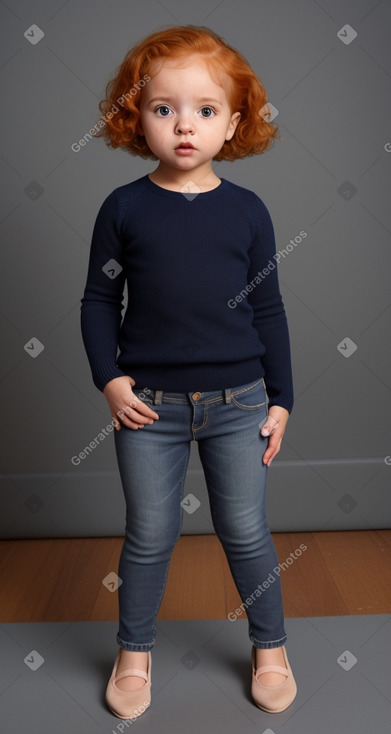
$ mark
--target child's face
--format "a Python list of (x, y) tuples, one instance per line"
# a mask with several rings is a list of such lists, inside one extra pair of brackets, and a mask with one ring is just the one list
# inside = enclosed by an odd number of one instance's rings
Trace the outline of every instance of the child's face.
[[(142, 92), (140, 108), (140, 121), (143, 134), (150, 149), (163, 163), (165, 168), (185, 172), (198, 168), (200, 172), (210, 165), (211, 160), (221, 149), (225, 141), (232, 138), (240, 118), (240, 112), (231, 114), (225, 90), (213, 81), (206, 66), (199, 56), (193, 56), (185, 60), (171, 59), (165, 60), (158, 74), (147, 83)], [(190, 153), (178, 152), (177, 146), (182, 142), (192, 143), (193, 149)]]

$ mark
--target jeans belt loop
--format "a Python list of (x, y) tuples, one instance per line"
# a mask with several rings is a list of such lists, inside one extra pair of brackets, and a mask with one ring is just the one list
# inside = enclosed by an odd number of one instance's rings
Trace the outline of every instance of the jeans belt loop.
[(162, 400), (163, 392), (162, 390), (156, 390), (155, 393), (154, 401), (153, 401), (155, 405), (159, 405), (162, 404)]
[(227, 388), (225, 389), (224, 390), (224, 399), (225, 403), (229, 404), (231, 401), (231, 388)]

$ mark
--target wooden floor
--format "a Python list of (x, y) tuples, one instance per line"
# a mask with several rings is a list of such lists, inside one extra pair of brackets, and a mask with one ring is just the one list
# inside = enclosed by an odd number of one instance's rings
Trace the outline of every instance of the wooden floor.
[[(101, 582), (111, 571), (117, 572), (123, 537), (110, 538), (14, 540), (0, 540), (0, 622), (114, 621), (118, 619), (118, 593), (109, 591)], [(301, 617), (391, 613), (390, 563), (391, 559), (391, 530), (273, 533), (280, 565), (291, 557), (292, 563), (282, 566), (281, 575), (285, 617)], [(157, 619), (224, 619), (242, 603), (233, 581), (225, 554), (216, 535), (180, 536), (173, 554), (165, 594)], [(294, 558), (301, 543), (308, 546), (299, 557)]]

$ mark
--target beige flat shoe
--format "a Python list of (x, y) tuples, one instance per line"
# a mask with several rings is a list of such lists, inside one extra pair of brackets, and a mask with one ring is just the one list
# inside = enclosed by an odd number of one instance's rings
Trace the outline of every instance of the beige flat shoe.
[[(253, 644), (251, 653), (252, 669), (252, 673), (251, 694), (257, 706), (268, 713), (276, 713), (284, 711), (293, 701), (297, 693), (297, 686), (286, 653), (285, 647), (282, 647), (286, 668), (276, 665), (265, 665), (256, 669), (256, 657), (255, 648)], [(286, 676), (286, 680), (278, 685), (264, 685), (257, 680), (257, 676), (266, 672), (274, 672), (282, 674)]]
[[(134, 719), (141, 715), (149, 706), (151, 702), (151, 669), (152, 665), (151, 652), (148, 655), (148, 672), (133, 668), (124, 669), (118, 676), (117, 672), (121, 651), (121, 647), (117, 655), (112, 672), (106, 690), (106, 702), (109, 708), (117, 717), (125, 719), (129, 718)], [(135, 675), (145, 679), (145, 685), (140, 689), (132, 691), (123, 691), (116, 686), (116, 681), (131, 675)]]

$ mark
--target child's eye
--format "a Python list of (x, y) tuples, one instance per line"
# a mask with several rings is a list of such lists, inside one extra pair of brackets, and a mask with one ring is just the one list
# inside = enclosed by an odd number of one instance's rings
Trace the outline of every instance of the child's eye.
[[(169, 107), (165, 105), (162, 105), (155, 109), (156, 113), (158, 110), (168, 110), (169, 112)], [(164, 115), (158, 115), (161, 116), (167, 116), (167, 114), (162, 114)]]
[[(202, 108), (202, 111), (207, 110), (211, 111), (214, 115), (215, 114), (214, 110), (212, 110), (214, 109), (208, 106)], [(210, 115), (207, 115), (207, 117), (210, 117)]]

